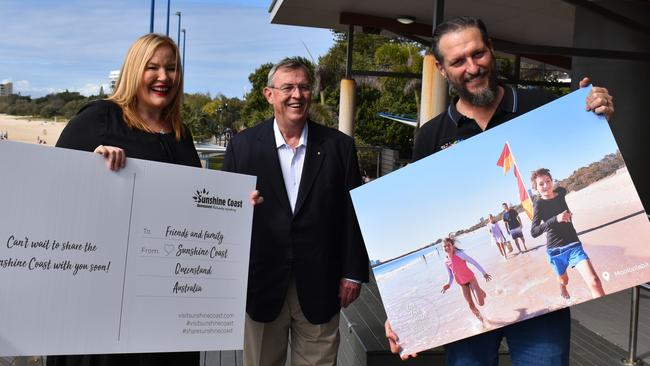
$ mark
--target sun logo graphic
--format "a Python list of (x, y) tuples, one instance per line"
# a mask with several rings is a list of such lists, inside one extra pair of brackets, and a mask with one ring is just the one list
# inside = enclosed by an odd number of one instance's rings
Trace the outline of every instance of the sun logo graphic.
[(201, 190), (197, 190), (193, 198), (194, 199), (196, 203), (201, 203), (202, 198), (207, 196), (209, 194), (209, 190), (208, 192), (205, 188)]
[(192, 197), (196, 203), (197, 207), (209, 208), (220, 209), (224, 206), (226, 206), (226, 200), (209, 194), (210, 192), (204, 188), (201, 190), (197, 190), (195, 194)]

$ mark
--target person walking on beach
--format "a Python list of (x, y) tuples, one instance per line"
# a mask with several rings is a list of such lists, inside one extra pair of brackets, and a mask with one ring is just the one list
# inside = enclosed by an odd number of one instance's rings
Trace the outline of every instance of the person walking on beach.
[(566, 189), (562, 187), (554, 188), (553, 180), (550, 171), (545, 168), (540, 168), (532, 173), (531, 177), (532, 187), (540, 193), (540, 198), (534, 201), (533, 205), (534, 211), (531, 229), (531, 235), (536, 238), (546, 231), (547, 239), (547, 253), (550, 264), (557, 277), (559, 283), (561, 296), (566, 299), (571, 298), (566, 287), (569, 281), (567, 271), (568, 267), (576, 268), (582, 277), (589, 289), (593, 298), (604, 296), (604, 291), (600, 280), (578, 237), (577, 233), (572, 223), (572, 213), (569, 209), (565, 199)]
[(443, 249), (447, 255), (445, 261), (445, 265), (449, 276), (448, 283), (443, 286), (441, 292), (444, 294), (450, 287), (454, 279), (461, 288), (464, 297), (471, 311), (479, 320), (483, 320), (482, 316), (472, 299), (475, 298), (478, 305), (483, 306), (486, 295), (485, 291), (480, 287), (472, 270), (467, 265), (467, 261), (481, 272), (486, 282), (491, 280), (491, 276), (485, 271), (479, 263), (459, 248), (456, 247), (456, 241), (452, 238), (448, 237), (443, 240)]
[[(503, 214), (503, 219), (505, 227), (508, 233), (511, 237), (520, 254), (522, 252), (521, 248), (522, 246), (526, 252), (528, 247), (526, 247), (522, 229), (522, 224), (518, 213), (514, 208), (510, 208), (508, 204), (504, 202), (502, 205), (504, 209)], [(521, 247), (520, 246), (518, 240), (521, 240)]]
[(501, 255), (506, 259), (508, 259), (507, 253), (512, 251), (511, 247), (504, 236), (499, 224), (495, 217), (490, 213), (486, 227), (489, 235), (493, 243), (495, 243), (498, 248)]

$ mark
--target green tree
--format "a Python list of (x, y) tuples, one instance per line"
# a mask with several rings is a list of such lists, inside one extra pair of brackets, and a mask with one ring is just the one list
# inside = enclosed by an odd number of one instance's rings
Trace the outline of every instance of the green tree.
[(223, 132), (213, 115), (204, 111), (207, 110), (206, 106), (213, 102), (209, 93), (186, 93), (184, 96), (181, 112), (181, 116), (183, 121), (188, 127), (192, 133), (193, 137), (196, 141), (204, 141), (208, 140), (214, 136), (218, 136)]
[(199, 141), (204, 141), (210, 139), (213, 135), (217, 135), (221, 134), (221, 129), (216, 120), (199, 108), (194, 108), (188, 104), (183, 104), (181, 112), (183, 121), (188, 127), (191, 130), (194, 140)]
[[(386, 77), (357, 76), (355, 79), (357, 83), (356, 98), (357, 103), (355, 121), (355, 137), (359, 143), (396, 149), (406, 156), (410, 155), (412, 147), (413, 131), (411, 127), (387, 120), (378, 116), (379, 111), (399, 115), (413, 114), (418, 115), (420, 83), (417, 79)], [(355, 35), (355, 47), (353, 51), (354, 69), (382, 71), (420, 73), (422, 67), (423, 49), (414, 43), (398, 39), (389, 39), (381, 36), (359, 33)], [(340, 94), (340, 81), (345, 75), (347, 36), (341, 33), (334, 33), (335, 43), (326, 54), (320, 57), (318, 67), (320, 78), (319, 88), (326, 106), (334, 111), (338, 111)]]
[(197, 109), (199, 110), (203, 108), (204, 105), (212, 101), (212, 99), (209, 93), (194, 93), (190, 94), (186, 92), (184, 95), (183, 104), (194, 110)]
[(273, 115), (273, 111), (262, 92), (267, 83), (268, 72), (270, 71), (273, 65), (272, 63), (265, 63), (256, 69), (248, 78), (251, 84), (251, 88), (250, 92), (246, 93), (241, 111), (241, 115), (243, 123), (246, 127), (250, 127), (260, 122), (269, 118)]
[(241, 120), (241, 112), (244, 103), (239, 98), (229, 98), (220, 94), (213, 100), (205, 105), (202, 110), (216, 120), (221, 127), (222, 130), (229, 129), (237, 130), (243, 123)]
[(59, 109), (58, 114), (63, 116), (67, 119), (70, 119), (75, 116), (78, 112), (88, 101), (85, 97), (84, 99), (79, 99), (68, 101), (64, 106)]

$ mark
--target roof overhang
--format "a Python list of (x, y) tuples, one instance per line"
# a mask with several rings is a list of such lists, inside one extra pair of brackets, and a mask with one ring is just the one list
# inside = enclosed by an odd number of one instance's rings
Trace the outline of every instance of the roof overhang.
[[(554, 65), (564, 69), (571, 69), (571, 56), (597, 57), (631, 59), (647, 59), (649, 54), (621, 51), (578, 49), (573, 47), (574, 39), (576, 5), (601, 13), (609, 19), (641, 31), (646, 31), (650, 28), (631, 19), (620, 16), (611, 9), (606, 8), (597, 0), (445, 0), (443, 20), (466, 14), (482, 19), (487, 25), (495, 50), (528, 58)], [(330, 29), (347, 32), (352, 25), (355, 31), (383, 34), (389, 36), (399, 36), (427, 44), (431, 38), (435, 0), (273, 0), (269, 8), (270, 23)], [(414, 23), (407, 25), (401, 24), (396, 19), (401, 16), (409, 16), (415, 19)]]
[[(342, 31), (348, 31), (347, 23), (354, 22), (360, 31), (362, 27), (376, 28), (378, 22), (391, 27), (404, 33), (416, 30), (416, 33), (427, 37), (431, 35), (434, 10), (434, 1), (420, 0), (326, 0), (274, 0), (269, 9), (272, 23), (331, 29)], [(503, 0), (446, 0), (444, 14), (445, 19), (463, 15), (475, 16), (485, 21), (492, 37), (515, 43), (568, 47), (573, 45), (574, 20), (575, 6), (560, 0), (519, 0), (515, 1)], [(397, 21), (397, 17), (405, 15), (414, 17), (416, 22), (410, 25), (403, 25)], [(385, 19), (389, 20), (392, 24), (384, 24)], [(384, 27), (384, 32), (397, 34), (389, 31)]]

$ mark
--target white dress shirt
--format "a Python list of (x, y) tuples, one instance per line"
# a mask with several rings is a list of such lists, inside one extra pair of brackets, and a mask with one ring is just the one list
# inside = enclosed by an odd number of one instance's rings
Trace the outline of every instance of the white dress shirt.
[[(277, 151), (286, 190), (292, 212), (295, 212), (295, 207), (301, 179), (307, 145), (308, 129), (307, 122), (304, 126), (298, 144), (295, 149), (291, 148), (286, 142), (280, 131), (276, 120), (274, 120), (273, 127)], [(360, 284), (360, 281), (353, 279), (345, 278), (346, 280)]]
[(298, 144), (295, 149), (288, 145), (285, 140), (280, 131), (276, 120), (274, 120), (273, 127), (277, 151), (283, 178), (287, 194), (292, 212), (294, 212), (302, 174), (307, 144), (308, 127), (306, 122), (304, 126)]

